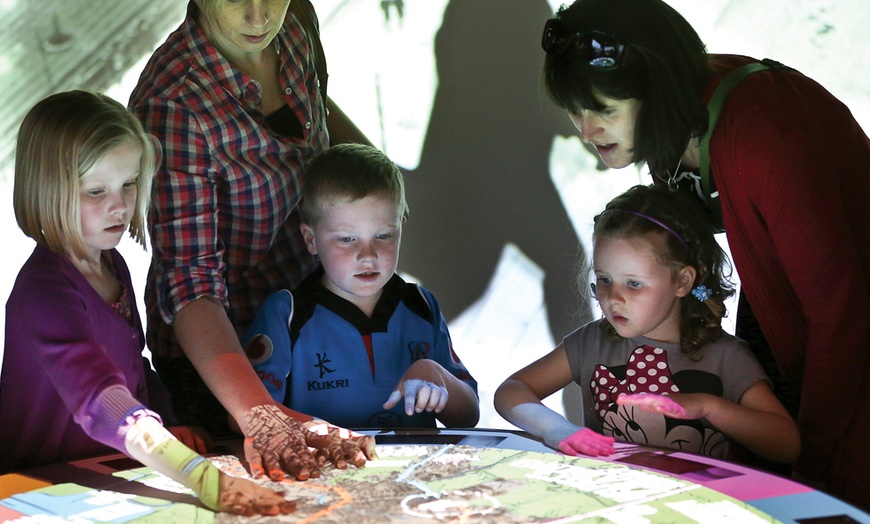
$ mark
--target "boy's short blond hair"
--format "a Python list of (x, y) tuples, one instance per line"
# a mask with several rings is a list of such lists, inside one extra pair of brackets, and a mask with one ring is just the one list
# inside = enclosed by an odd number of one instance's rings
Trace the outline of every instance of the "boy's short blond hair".
[(373, 195), (383, 195), (390, 198), (403, 218), (408, 216), (408, 208), (405, 196), (403, 177), (399, 167), (377, 148), (361, 144), (348, 143), (334, 146), (317, 155), (307, 166), (304, 177), (301, 208), (306, 222), (314, 226), (322, 217), (323, 204), (339, 201), (355, 201)]
[(103, 94), (77, 90), (52, 95), (37, 103), (25, 116), (18, 134), (15, 156), (13, 202), (15, 215), (19, 226), (26, 235), (56, 253), (83, 257), (86, 252), (81, 225), (80, 198), (80, 178), (109, 151), (126, 140), (132, 139), (142, 150), (137, 185), (137, 198), (129, 230), (132, 238), (145, 247), (146, 225), (152, 180), (159, 160), (159, 146), (151, 136), (146, 134), (136, 117), (120, 103)]

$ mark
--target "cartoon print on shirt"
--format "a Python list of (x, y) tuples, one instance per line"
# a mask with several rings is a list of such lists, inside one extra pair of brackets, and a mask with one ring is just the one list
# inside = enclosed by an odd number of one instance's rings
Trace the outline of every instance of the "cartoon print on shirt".
[(595, 366), (590, 387), (595, 403), (595, 412), (602, 425), (602, 433), (624, 441), (680, 449), (690, 452), (723, 458), (727, 455), (730, 447), (726, 436), (714, 428), (702, 424), (700, 420), (682, 420), (667, 417), (661, 414), (646, 412), (632, 406), (619, 406), (615, 401), (620, 395), (628, 393), (654, 393), (659, 394), (703, 392), (722, 395), (722, 381), (714, 374), (696, 370), (689, 370), (672, 374), (667, 362), (667, 351), (644, 344), (635, 349), (630, 356), (626, 365), (609, 367), (600, 364)]

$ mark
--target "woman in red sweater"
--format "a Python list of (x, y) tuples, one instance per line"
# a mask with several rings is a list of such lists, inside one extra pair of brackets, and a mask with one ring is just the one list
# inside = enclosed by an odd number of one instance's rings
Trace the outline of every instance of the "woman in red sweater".
[[(715, 126), (709, 124), (707, 105), (726, 73), (757, 60), (743, 56), (710, 54), (688, 21), (661, 0), (579, 0), (562, 9), (546, 25), (542, 41), (546, 54), (544, 73), (547, 89), (554, 102), (566, 109), (585, 142), (595, 147), (602, 161), (613, 169), (645, 161), (655, 182), (698, 193), (715, 217), (719, 214), (745, 294), (738, 320), (738, 336), (748, 337), (745, 311), (750, 304), (767, 344), (755, 344), (761, 354), (768, 344), (781, 380), (775, 383), (786, 404), (791, 390), (802, 439), (802, 451), (793, 469), (796, 477), (859, 506), (870, 507), (870, 484), (865, 481), (870, 461), (870, 257), (870, 141), (845, 105), (814, 81), (789, 68), (777, 67), (747, 76), (729, 92)], [(699, 175), (704, 143), (709, 140), (709, 178)]]

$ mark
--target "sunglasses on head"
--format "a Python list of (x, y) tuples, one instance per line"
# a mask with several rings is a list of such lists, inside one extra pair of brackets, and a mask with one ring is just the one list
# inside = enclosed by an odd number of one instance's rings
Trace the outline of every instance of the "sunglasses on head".
[(545, 52), (552, 55), (560, 55), (571, 49), (587, 64), (592, 67), (602, 69), (616, 69), (621, 63), (625, 47), (615, 36), (599, 31), (574, 31), (567, 29), (560, 20), (554, 18), (546, 22), (542, 38), (542, 46)]

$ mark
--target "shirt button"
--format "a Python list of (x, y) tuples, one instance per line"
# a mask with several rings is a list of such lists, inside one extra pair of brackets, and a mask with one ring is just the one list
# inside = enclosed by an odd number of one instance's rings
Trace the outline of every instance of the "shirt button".
[(306, 129), (310, 129), (311, 127), (311, 122), (309, 121), (310, 122), (306, 122), (305, 127)]
[(292, 88), (288, 88), (290, 87), (286, 88), (285, 87), (284, 93), (288, 95), (292, 94)]

